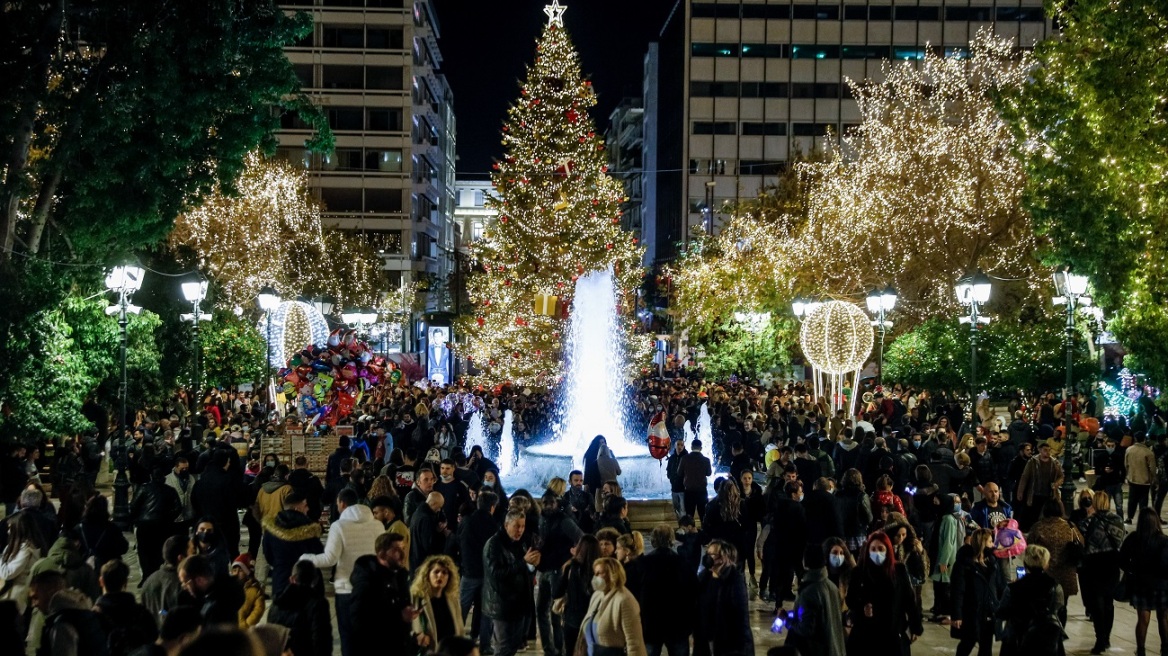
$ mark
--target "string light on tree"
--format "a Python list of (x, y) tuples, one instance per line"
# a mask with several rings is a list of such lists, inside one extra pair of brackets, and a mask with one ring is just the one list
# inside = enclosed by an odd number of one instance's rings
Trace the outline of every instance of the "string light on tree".
[[(497, 193), (486, 201), (499, 218), (485, 226), (483, 239), (475, 244), (474, 254), (476, 270), (467, 281), (468, 295), (476, 308), (461, 325), (468, 342), (463, 351), (483, 373), (480, 382), (551, 385), (562, 375), (561, 336), (565, 331), (575, 280), (589, 272), (613, 268), (622, 310), (632, 310), (633, 292), (642, 280), (641, 250), (614, 220), (624, 196), (621, 183), (607, 175), (605, 150), (588, 112), (597, 102), (591, 83), (581, 77), (578, 55), (562, 25), (563, 6), (557, 1), (545, 8), (549, 21), (536, 47), (537, 53), (501, 133), (507, 155), (493, 166), (492, 182)], [(647, 336), (634, 336), (631, 312), (621, 312), (628, 318), (626, 351), (636, 363), (646, 358), (652, 345)], [(534, 300), (541, 296), (558, 296), (562, 311), (554, 315), (535, 312)]]

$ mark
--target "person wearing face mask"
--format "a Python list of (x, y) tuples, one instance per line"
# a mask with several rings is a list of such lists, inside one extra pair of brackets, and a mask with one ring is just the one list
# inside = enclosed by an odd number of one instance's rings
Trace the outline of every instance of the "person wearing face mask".
[(699, 575), (698, 620), (694, 637), (694, 656), (720, 656), (725, 655), (754, 656), (753, 635), (748, 617), (749, 609), (745, 579), (737, 565), (737, 549), (727, 541), (716, 539), (706, 545), (705, 554), (702, 559), (704, 571)]
[(1117, 508), (1123, 509), (1123, 485), (1126, 477), (1125, 458), (1125, 450), (1117, 447), (1117, 443), (1114, 438), (1108, 437), (1103, 441), (1105, 458), (1096, 458), (1095, 469), (1098, 475), (1094, 486), (1096, 490), (1106, 492)]
[(949, 588), (958, 550), (964, 545), (965, 532), (960, 500), (954, 493), (945, 496), (941, 506), (950, 510), (940, 518), (937, 530), (937, 549), (932, 576), (934, 595), (934, 605), (931, 620), (948, 626), (951, 606)]
[(922, 618), (914, 599), (911, 583), (906, 568), (896, 560), (891, 540), (882, 530), (870, 535), (860, 552), (861, 557), (850, 579), (846, 601), (854, 625), (847, 641), (847, 653), (851, 656), (909, 656), (911, 644), (923, 634)]
[(625, 586), (626, 579), (624, 569), (618, 561), (612, 558), (599, 558), (593, 564), (592, 586), (594, 591), (588, 610), (581, 625), (579, 640), (583, 641), (590, 656), (647, 656), (641, 625), (640, 607), (634, 596)]
[(176, 491), (183, 509), (183, 519), (187, 524), (194, 519), (194, 511), (191, 501), (191, 494), (193, 486), (189, 462), (187, 458), (180, 456), (175, 459), (173, 469), (165, 478), (165, 483)]
[(804, 551), (803, 562), (806, 572), (801, 580), (794, 611), (789, 614), (784, 611), (790, 631), (786, 644), (796, 647), (804, 656), (845, 656), (845, 642), (844, 625), (841, 612), (842, 602), (838, 588), (828, 577), (823, 549), (809, 544)]
[(456, 465), (452, 459), (448, 458), (440, 463), (439, 479), (433, 486), (433, 491), (442, 494), (445, 504), (442, 509), (442, 513), (448, 525), (453, 527), (457, 525), (458, 510), (462, 505), (471, 501), (470, 489), (466, 483), (457, 479), (455, 475)]
[(851, 576), (857, 565), (855, 560), (842, 538), (832, 537), (824, 541), (821, 548), (824, 554), (828, 579), (837, 587), (841, 600), (841, 610), (846, 611), (847, 607), (844, 601), (847, 597), (848, 588)]
[(211, 517), (203, 517), (196, 522), (195, 530), (188, 549), (188, 556), (201, 555), (207, 558), (215, 572), (216, 576), (228, 577), (231, 558), (222, 538), (217, 522)]

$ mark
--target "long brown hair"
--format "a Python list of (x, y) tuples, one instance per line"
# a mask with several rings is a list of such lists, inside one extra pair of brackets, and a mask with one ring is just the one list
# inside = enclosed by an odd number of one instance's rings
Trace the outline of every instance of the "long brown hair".
[(727, 480), (719, 487), (718, 499), (721, 517), (727, 521), (738, 521), (741, 513), (741, 494), (736, 484), (731, 481)]
[(14, 515), (8, 520), (8, 542), (2, 554), (3, 560), (7, 561), (12, 559), (26, 543), (39, 550), (40, 555), (44, 555), (47, 549), (45, 539), (31, 514), (36, 511), (25, 510)]

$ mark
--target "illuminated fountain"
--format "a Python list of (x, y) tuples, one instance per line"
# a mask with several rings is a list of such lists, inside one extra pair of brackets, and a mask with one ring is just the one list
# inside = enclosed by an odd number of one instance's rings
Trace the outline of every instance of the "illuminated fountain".
[(669, 498), (670, 488), (664, 466), (649, 455), (647, 443), (647, 428), (632, 420), (627, 386), (624, 376), (626, 361), (623, 345), (623, 332), (617, 311), (616, 289), (612, 270), (605, 270), (583, 276), (577, 281), (565, 351), (567, 370), (553, 442), (520, 450), (518, 467), (504, 481), (509, 488), (526, 487), (536, 496), (553, 476), (566, 478), (572, 469), (583, 469), (582, 456), (595, 436), (604, 435), (623, 472), (618, 478), (626, 498)]

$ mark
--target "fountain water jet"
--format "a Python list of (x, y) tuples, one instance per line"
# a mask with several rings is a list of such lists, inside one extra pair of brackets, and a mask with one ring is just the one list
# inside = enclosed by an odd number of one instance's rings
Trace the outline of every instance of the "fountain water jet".
[(670, 488), (664, 467), (648, 454), (645, 426), (634, 426), (631, 418), (624, 372), (627, 363), (623, 345), (624, 333), (618, 316), (616, 286), (612, 269), (587, 274), (577, 281), (565, 351), (567, 370), (559, 412), (560, 421), (555, 427), (556, 439), (550, 443), (524, 449), (520, 455), (520, 465), (515, 472), (517, 482), (539, 490), (552, 476), (566, 477), (571, 468), (582, 469), (582, 456), (594, 437), (603, 434), (609, 447), (620, 463), (623, 472), (619, 479), (626, 498), (669, 498)]

